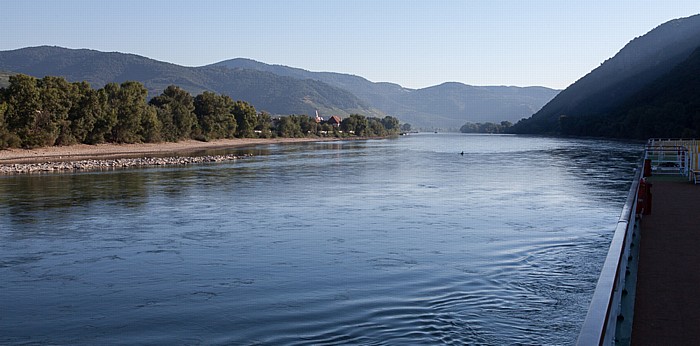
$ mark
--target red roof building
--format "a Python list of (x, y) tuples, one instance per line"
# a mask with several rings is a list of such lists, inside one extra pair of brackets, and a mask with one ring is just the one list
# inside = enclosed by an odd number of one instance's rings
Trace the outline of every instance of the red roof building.
[(339, 126), (341, 122), (341, 118), (339, 116), (333, 115), (328, 119), (327, 123), (331, 124), (332, 126), (337, 127)]

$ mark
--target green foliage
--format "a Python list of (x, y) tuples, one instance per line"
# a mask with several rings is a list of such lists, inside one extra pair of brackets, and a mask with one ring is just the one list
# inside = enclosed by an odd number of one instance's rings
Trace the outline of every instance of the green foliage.
[(266, 112), (261, 112), (257, 117), (256, 121), (256, 125), (254, 129), (255, 133), (262, 138), (269, 138), (273, 136), (273, 132), (271, 130), (273, 123), (272, 118), (270, 114)]
[(174, 85), (169, 85), (162, 94), (151, 99), (149, 103), (156, 108), (157, 117), (162, 125), (161, 135), (163, 140), (170, 141), (177, 141), (191, 137), (198, 124), (195, 114), (194, 98), (186, 91)]
[(339, 129), (327, 122), (317, 123), (315, 119), (306, 115), (293, 115), (282, 117), (276, 121), (275, 125), (278, 136), (285, 137), (326, 136), (337, 136), (335, 137), (348, 136), (379, 137), (397, 134), (399, 129), (398, 123), (398, 119), (391, 117), (386, 117), (382, 119), (371, 117), (368, 118), (362, 115), (354, 114), (341, 121)]
[(40, 96), (41, 111), (46, 114), (49, 118), (42, 130), (45, 134), (46, 138), (45, 142), (42, 146), (53, 145), (72, 144), (77, 143), (70, 132), (70, 123), (68, 119), (68, 115), (73, 106), (76, 97), (75, 86), (69, 83), (65, 79), (58, 77), (47, 76), (38, 81)]
[(254, 130), (258, 122), (256, 109), (251, 105), (243, 101), (236, 101), (232, 107), (232, 113), (235, 119), (237, 126), (236, 136), (242, 138), (249, 138), (254, 137)]
[(7, 125), (5, 120), (5, 116), (8, 108), (8, 104), (3, 101), (0, 105), (0, 149), (5, 149), (11, 147), (19, 146), (20, 144), (19, 138), (8, 130)]
[(108, 106), (109, 102), (109, 96), (110, 90), (106, 87), (110, 86), (114, 88), (115, 84), (110, 84), (94, 93), (85, 94), (85, 102), (88, 108), (81, 110), (87, 113), (89, 117), (94, 117), (94, 119), (89, 119), (85, 122), (95, 121), (91, 131), (89, 131), (86, 137), (85, 143), (92, 144), (101, 143), (111, 141), (111, 134), (112, 128), (117, 124), (117, 117), (115, 109)]
[(400, 129), (400, 123), (398, 119), (390, 116), (385, 116), (381, 121), (382, 124), (385, 130), (389, 132), (398, 132)]
[(281, 117), (277, 124), (277, 132), (280, 137), (291, 137), (291, 138), (304, 136), (302, 132), (301, 124), (303, 116), (293, 115)]
[(399, 124), (399, 120), (391, 116), (387, 116), (381, 119), (374, 117), (367, 117), (357, 114), (353, 114), (342, 120), (340, 127), (342, 131), (359, 136), (368, 137), (376, 137), (381, 136), (394, 135), (398, 133), (400, 128)]
[(146, 106), (142, 115), (140, 128), (139, 133), (141, 141), (151, 143), (158, 142), (162, 141), (161, 133), (162, 125), (157, 116), (157, 111), (155, 107), (148, 105), (150, 106)]
[(340, 129), (345, 132), (354, 134), (360, 136), (364, 136), (365, 130), (367, 128), (368, 124), (367, 118), (365, 116), (357, 114), (353, 114), (348, 117), (342, 120), (340, 125)]
[(74, 83), (75, 91), (75, 96), (73, 106), (69, 111), (68, 118), (70, 129), (70, 133), (74, 141), (78, 143), (85, 143), (89, 142), (88, 136), (94, 129), (96, 121), (100, 117), (104, 106), (98, 101), (97, 92), (91, 88), (87, 82), (81, 82), (79, 83)]
[[(353, 113), (382, 117), (388, 114), (401, 114), (402, 118), (420, 127), (454, 128), (463, 124), (464, 119), (478, 115), (481, 122), (494, 118), (513, 120), (530, 115), (551, 99), (559, 91), (537, 87), (477, 87), (452, 83), (417, 90), (407, 89), (395, 84), (385, 83), (374, 83), (357, 76), (323, 72), (317, 73), (300, 70), (290, 73), (283, 71), (289, 69), (282, 66), (265, 66), (257, 67), (249, 65), (220, 64), (226, 66), (187, 67), (161, 62), (130, 54), (100, 52), (89, 50), (79, 50), (43, 46), (0, 52), (0, 69), (20, 72), (35, 76), (54, 75), (66, 76), (69, 81), (88, 81), (94, 88), (103, 88), (108, 82), (135, 80), (143, 83), (151, 96), (160, 95), (169, 85), (176, 84), (194, 96), (206, 90), (231, 96), (236, 100), (244, 100), (255, 106), (257, 111), (266, 111), (272, 114), (313, 114), (317, 109), (325, 113), (344, 115)], [(164, 123), (163, 136), (168, 132)], [(0, 72), (0, 86), (3, 77)]]
[(509, 121), (503, 121), (499, 124), (491, 123), (492, 122), (480, 123), (471, 123), (469, 122), (465, 124), (460, 128), (460, 132), (465, 133), (475, 133), (498, 134), (505, 133), (509, 130), (512, 125)]
[(142, 124), (150, 122), (150, 119), (145, 119), (150, 116), (150, 112), (146, 103), (147, 90), (143, 85), (137, 82), (130, 81), (122, 83), (120, 86), (113, 86), (108, 94), (108, 108), (115, 112), (116, 116), (116, 123), (112, 129), (112, 141), (118, 143), (136, 143), (146, 141), (145, 137), (155, 135), (150, 132), (155, 129), (143, 129)]
[(39, 135), (37, 134), (39, 122), (38, 116), (41, 112), (40, 107), (39, 92), (37, 86), (37, 79), (22, 74), (9, 77), (9, 86), (6, 93), (6, 99), (8, 106), (6, 113), (6, 119), (7, 129), (12, 133), (16, 134), (20, 141), (20, 145), (24, 147), (31, 147), (37, 144)]
[(319, 126), (314, 119), (308, 116), (298, 116), (298, 121), (300, 125), (301, 129), (302, 136), (319, 134), (318, 133)]
[(234, 103), (230, 97), (224, 95), (220, 95), (210, 92), (205, 92), (195, 97), (194, 102), (195, 109), (194, 112), (198, 121), (200, 132), (197, 134), (207, 139), (234, 138), (237, 125), (236, 120), (232, 112)]
[(103, 142), (128, 143), (174, 141), (190, 138), (201, 140), (240, 137), (262, 137), (349, 136), (383, 136), (395, 134), (400, 128), (398, 119), (386, 116), (382, 119), (353, 114), (341, 123), (344, 133), (328, 123), (320, 123), (306, 115), (291, 115), (275, 120), (266, 112), (258, 113), (252, 105), (243, 101), (234, 101), (228, 96), (206, 91), (193, 98), (188, 92), (174, 85), (167, 87), (163, 93), (146, 102), (147, 90), (141, 83), (130, 81), (121, 84), (109, 83), (96, 91), (86, 82), (69, 83), (63, 78), (50, 76), (39, 79), (24, 75), (9, 76), (9, 87), (0, 89), (0, 149), (15, 147), (27, 148), (78, 143), (94, 144)]

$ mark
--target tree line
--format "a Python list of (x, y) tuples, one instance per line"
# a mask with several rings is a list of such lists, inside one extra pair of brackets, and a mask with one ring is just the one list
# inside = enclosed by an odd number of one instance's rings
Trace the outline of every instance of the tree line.
[(186, 91), (174, 85), (169, 86), (159, 95), (147, 100), (147, 89), (139, 82), (110, 83), (99, 89), (94, 89), (86, 82), (69, 82), (61, 77), (47, 76), (40, 79), (21, 74), (9, 76), (9, 86), (0, 89), (0, 149), (15, 147), (29, 148), (61, 145), (111, 143), (174, 142), (187, 139), (206, 141), (225, 138), (332, 136), (384, 136), (396, 134), (400, 128), (398, 119), (388, 116), (382, 119), (355, 114), (343, 119), (339, 126), (325, 122), (320, 122), (306, 115), (293, 115), (276, 118), (265, 112), (258, 113), (252, 105), (243, 101), (235, 101), (229, 96), (206, 91), (193, 97)]
[(460, 129), (460, 132), (465, 133), (479, 133), (496, 134), (507, 133), (511, 127), (512, 123), (508, 121), (503, 121), (498, 124), (489, 122), (483, 123), (473, 123), (469, 122), (464, 124)]

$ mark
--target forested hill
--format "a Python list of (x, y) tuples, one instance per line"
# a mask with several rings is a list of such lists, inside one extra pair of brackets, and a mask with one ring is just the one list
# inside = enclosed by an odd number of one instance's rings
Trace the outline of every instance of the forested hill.
[(353, 113), (381, 116), (384, 114), (373, 109), (349, 92), (316, 80), (305, 80), (281, 76), (268, 72), (218, 67), (186, 67), (154, 60), (136, 55), (113, 52), (109, 53), (84, 49), (69, 49), (58, 47), (41, 46), (0, 52), (0, 69), (26, 74), (40, 78), (48, 75), (65, 77), (69, 81), (87, 81), (94, 87), (99, 88), (111, 82), (137, 81), (143, 83), (151, 97), (158, 95), (169, 85), (177, 85), (192, 94), (198, 94), (204, 91), (211, 91), (227, 95), (236, 100), (244, 100), (254, 105), (256, 109), (274, 114), (314, 114), (315, 110), (319, 110), (325, 114), (347, 115)]
[(64, 77), (69, 81), (87, 81), (97, 89), (110, 82), (138, 81), (146, 87), (150, 97), (160, 94), (168, 85), (177, 85), (192, 94), (211, 91), (249, 102), (259, 110), (275, 114), (314, 114), (316, 110), (327, 116), (334, 114), (344, 116), (355, 113), (381, 117), (389, 114), (421, 128), (457, 129), (466, 122), (499, 122), (505, 120), (513, 122), (531, 115), (556, 95), (559, 91), (542, 87), (471, 86), (459, 83), (447, 83), (419, 90), (408, 89), (392, 83), (375, 83), (358, 76), (328, 72), (314, 72), (283, 66), (266, 64), (246, 59), (235, 59), (200, 67), (186, 67), (125, 53), (43, 46), (0, 52), (0, 69), (29, 75), (40, 78), (47, 75)]
[(669, 72), (630, 97), (620, 106), (606, 114), (574, 117), (566, 117), (560, 120), (562, 134), (578, 136), (597, 136), (623, 138), (645, 139), (654, 137), (679, 138), (700, 138), (700, 47), (692, 53), (690, 57)]
[[(564, 134), (592, 136), (631, 137), (643, 138), (650, 132), (637, 131), (634, 119), (637, 115), (631, 114), (624, 124), (620, 122), (620, 114), (627, 114), (641, 103), (640, 95), (654, 99), (662, 79), (667, 80), (674, 79), (668, 75), (678, 73), (674, 69), (683, 63), (691, 63), (687, 60), (700, 45), (700, 15), (673, 20), (659, 26), (643, 36), (634, 39), (613, 57), (563, 91), (530, 118), (519, 122), (511, 130), (516, 133), (533, 133)], [(666, 83), (664, 93), (671, 94), (684, 85)], [(664, 121), (671, 122), (680, 121), (672, 117), (666, 117)], [(663, 136), (662, 132), (653, 132), (654, 136)], [(634, 125), (633, 129), (619, 127)]]
[(239, 58), (220, 62), (210, 66), (222, 66), (235, 69), (250, 69), (273, 73), (277, 75), (303, 79), (313, 79), (349, 91), (366, 103), (387, 114), (396, 115), (404, 121), (423, 128), (458, 128), (466, 122), (499, 122), (504, 120), (514, 122), (533, 114), (554, 97), (560, 91), (543, 87), (474, 86), (451, 82), (420, 89), (405, 88), (397, 84), (380, 82), (376, 83), (355, 75), (327, 72), (313, 72), (301, 69), (278, 65), (271, 65), (248, 59)]

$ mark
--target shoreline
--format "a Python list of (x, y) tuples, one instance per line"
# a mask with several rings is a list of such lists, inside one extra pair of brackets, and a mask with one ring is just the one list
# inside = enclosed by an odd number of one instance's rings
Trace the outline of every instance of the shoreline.
[(121, 158), (131, 158), (146, 155), (156, 155), (171, 154), (175, 156), (188, 156), (187, 153), (201, 150), (235, 148), (240, 147), (270, 144), (333, 141), (355, 139), (353, 138), (333, 138), (275, 138), (263, 139), (259, 138), (223, 139), (206, 142), (191, 140), (176, 142), (127, 144), (98, 144), (94, 145), (82, 144), (63, 146), (46, 147), (31, 149), (19, 149), (15, 148), (0, 150), (0, 165), (48, 162), (67, 162), (85, 160), (116, 159)]
[(233, 160), (241, 158), (233, 155), (201, 156), (191, 155), (195, 152), (203, 150), (236, 148), (260, 145), (295, 143), (370, 139), (365, 137), (343, 138), (328, 137), (330, 138), (271, 138), (267, 139), (253, 138), (224, 139), (207, 142), (192, 140), (173, 142), (130, 144), (102, 144), (92, 145), (82, 144), (66, 146), (47, 147), (32, 149), (10, 149), (0, 150), (0, 175), (55, 172), (82, 171), (158, 165), (180, 165), (207, 162), (213, 162)]

